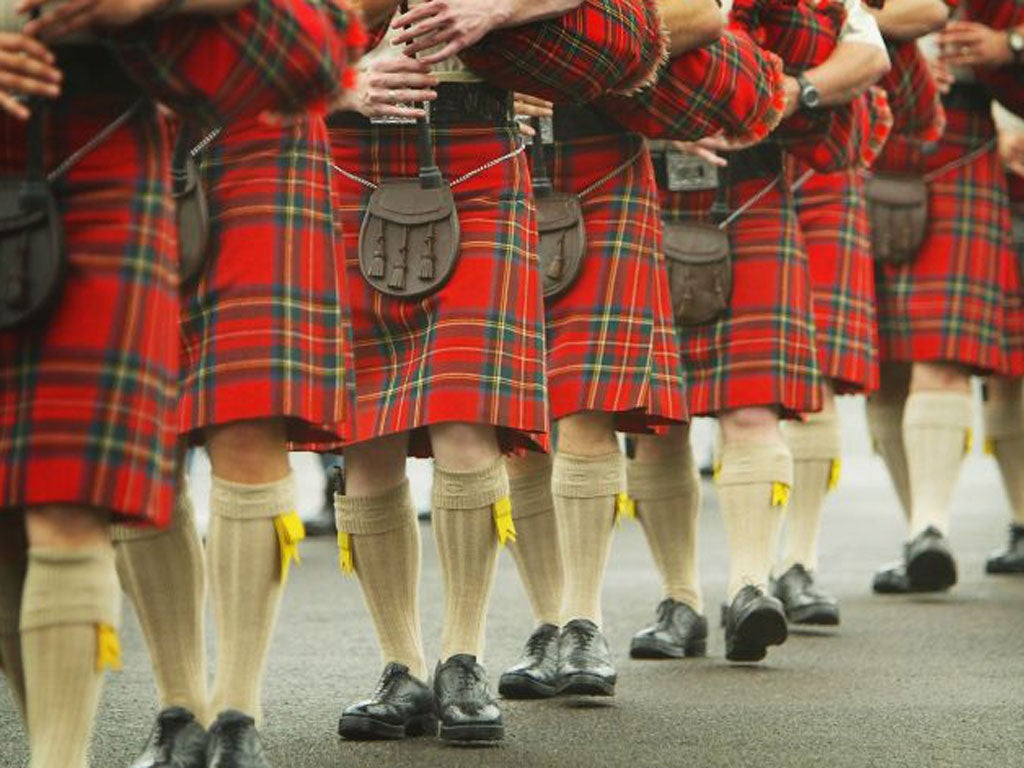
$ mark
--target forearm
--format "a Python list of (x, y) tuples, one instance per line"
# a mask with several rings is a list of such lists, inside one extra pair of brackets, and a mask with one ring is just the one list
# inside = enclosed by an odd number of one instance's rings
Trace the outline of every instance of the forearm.
[(361, 13), (364, 23), (368, 28), (373, 29), (387, 23), (399, 5), (399, 0), (355, 0), (355, 5)]
[(171, 0), (171, 4), (176, 6), (172, 12), (176, 14), (211, 15), (218, 15), (227, 14), (238, 10), (251, 2), (251, 0), (185, 0), (178, 5)]
[(877, 46), (860, 43), (840, 42), (832, 54), (826, 62), (805, 72), (805, 76), (819, 90), (822, 106), (835, 106), (850, 103), (888, 72), (890, 66), (886, 52)]
[(912, 40), (942, 29), (949, 18), (949, 7), (941, 0), (888, 0), (883, 10), (868, 9), (875, 18), (883, 34), (888, 38), (899, 40)]
[(669, 36), (669, 54), (675, 56), (690, 50), (711, 44), (721, 36), (724, 26), (724, 17), (715, 0), (689, 0), (685, 2), (678, 0), (658, 0), (662, 19)]
[(561, 16), (575, 9), (583, 4), (583, 0), (511, 0), (511, 14), (498, 26), (504, 28), (518, 26), (537, 21)]

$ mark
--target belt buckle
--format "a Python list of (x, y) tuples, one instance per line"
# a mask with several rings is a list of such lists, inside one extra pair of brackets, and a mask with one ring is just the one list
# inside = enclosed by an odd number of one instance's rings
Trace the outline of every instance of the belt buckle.
[(719, 176), (717, 168), (707, 161), (699, 157), (675, 150), (668, 150), (665, 155), (666, 181), (669, 191), (677, 192), (684, 191), (701, 191), (718, 189), (719, 184)]
[(552, 145), (555, 143), (553, 116), (544, 116), (539, 118), (540, 139), (543, 144)]

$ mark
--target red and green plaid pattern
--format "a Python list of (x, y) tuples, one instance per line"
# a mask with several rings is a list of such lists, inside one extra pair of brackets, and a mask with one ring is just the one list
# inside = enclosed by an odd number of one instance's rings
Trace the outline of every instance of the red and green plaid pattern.
[[(838, 393), (866, 393), (878, 387), (878, 346), (874, 282), (874, 262), (871, 255), (869, 229), (861, 175), (853, 169), (828, 174), (816, 173), (794, 192), (796, 208), (809, 259), (818, 361), (823, 375), (830, 380)], [(808, 167), (794, 159), (788, 163), (790, 179), (800, 178)]]
[[(503, 449), (545, 446), (548, 421), (544, 369), (543, 307), (529, 173), (525, 156), (521, 154), (459, 184), (453, 189), (461, 227), (461, 249), (455, 273), (439, 292), (418, 300), (393, 299), (375, 291), (359, 273), (356, 243), (370, 190), (338, 173), (334, 174), (335, 208), (344, 243), (353, 326), (357, 412), (354, 442), (415, 430), (410, 450), (417, 456), (430, 453), (424, 427), (445, 422), (489, 424), (498, 427)], [(399, 125), (369, 128), (331, 128), (335, 164), (374, 183), (386, 177), (417, 175), (416, 129)], [(434, 129), (439, 168), (451, 180), (511, 151), (519, 140), (517, 128), (474, 127)]]
[(822, 173), (834, 173), (847, 169), (855, 169), (867, 167), (873, 162), (881, 150), (891, 130), (893, 119), (885, 92), (877, 88), (871, 88), (849, 104), (835, 109), (827, 133), (813, 141), (789, 142), (787, 148), (790, 153), (811, 168)]
[[(1014, 64), (995, 69), (977, 69), (977, 75), (991, 90), (995, 98), (1008, 109), (1024, 117), (1024, 64)], [(996, 30), (1003, 30), (1024, 25), (1024, 0), (969, 0), (967, 4), (967, 18), (983, 23)]]
[(739, 141), (756, 142), (766, 137), (779, 124), (784, 106), (782, 62), (777, 56), (759, 47), (743, 31), (728, 31), (712, 45), (687, 52), (674, 58), (661, 68), (656, 83), (629, 97), (611, 96), (602, 98), (597, 105), (628, 129), (653, 139), (694, 140), (720, 132)]
[(290, 440), (305, 443), (337, 442), (350, 433), (354, 409), (350, 325), (345, 299), (346, 279), (336, 260), (329, 143), (322, 117), (309, 116), (288, 126), (270, 126), (255, 118), (229, 127), (202, 155), (202, 168), (211, 214), (210, 262), (205, 276), (183, 302), (182, 330), (185, 371), (180, 412), (180, 431), (200, 443), (205, 428), (243, 420), (285, 416)]
[(915, 41), (886, 41), (892, 68), (878, 83), (886, 91), (893, 114), (893, 134), (932, 143), (940, 138), (945, 124), (945, 116), (938, 88), (929, 70), (928, 64)]
[[(906, 266), (882, 266), (876, 274), (881, 357), (883, 361), (959, 363), (981, 372), (1006, 371), (1008, 365), (1004, 305), (1012, 274), (1009, 235), (1010, 220), (1003, 168), (994, 148), (961, 167), (946, 172), (930, 184), (930, 219), (928, 235), (915, 261)], [(965, 157), (996, 135), (990, 114), (947, 109), (947, 128), (937, 151), (923, 158), (925, 171), (933, 171)]]
[(632, 133), (558, 143), (549, 151), (549, 172), (557, 190), (579, 193), (634, 156), (632, 165), (582, 199), (588, 250), (580, 276), (568, 291), (546, 304), (548, 393), (553, 421), (584, 410), (617, 414), (617, 430), (631, 432), (646, 431), (655, 426), (686, 419), (682, 383), (673, 334), (673, 321), (665, 269), (660, 253), (661, 231), (657, 191), (651, 163), (641, 137)]
[[(691, 416), (713, 416), (732, 409), (757, 406), (776, 407), (789, 416), (821, 409), (822, 379), (816, 357), (808, 262), (791, 194), (785, 184), (773, 189), (730, 225), (734, 283), (730, 311), (717, 322), (678, 331), (682, 366)], [(669, 192), (661, 190), (662, 212), (666, 221), (692, 219), (707, 220), (715, 192)], [(771, 179), (753, 179), (732, 186), (729, 203), (734, 209), (764, 189)]]
[[(167, 524), (173, 500), (179, 351), (176, 238), (170, 190), (169, 145), (164, 125), (151, 110), (144, 110), (88, 154), (55, 185), (70, 265), (61, 301), (42, 329), (0, 334), (0, 509), (58, 504), (111, 510), (118, 519)], [(87, 142), (126, 109), (125, 100), (113, 97), (89, 99), (66, 97), (55, 103), (49, 128), (48, 163), (51, 167)], [(0, 116), (0, 174), (22, 175), (25, 167), (24, 123)]]
[(460, 57), (475, 73), (498, 86), (534, 95), (559, 103), (588, 103), (607, 93), (628, 93), (652, 81), (665, 56), (666, 46), (656, 0), (585, 0), (576, 9), (556, 18), (492, 32), (480, 42), (461, 53)]
[(299, 114), (331, 97), (342, 84), (350, 56), (359, 51), (364, 35), (354, 14), (335, 4), (336, 0), (252, 0), (239, 10), (224, 16), (180, 16), (161, 21), (159, 25), (140, 25), (117, 34), (115, 48), (128, 70), (153, 96), (186, 118), (206, 126), (222, 126), (267, 110)]

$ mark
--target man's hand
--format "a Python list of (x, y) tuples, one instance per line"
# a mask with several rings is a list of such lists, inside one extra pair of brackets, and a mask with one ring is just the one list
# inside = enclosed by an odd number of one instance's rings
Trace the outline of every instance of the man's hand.
[(518, 120), (519, 117), (536, 118), (552, 117), (553, 113), (553, 103), (528, 94), (516, 93), (514, 97), (514, 113), (517, 118), (520, 132), (527, 137), (534, 137), (536, 132), (530, 120)]
[(954, 21), (949, 23), (939, 38), (942, 52), (941, 59), (950, 66), (981, 67), (999, 67), (1013, 63), (1013, 55), (1007, 34), (990, 28), (983, 24), (966, 21)]
[[(130, 26), (157, 9), (167, 0), (71, 0), (53, 5), (50, 0), (22, 0), (16, 8), (18, 13), (26, 15), (38, 8), (42, 15), (26, 24), (24, 34), (43, 40), (56, 40), (95, 26), (110, 27)], [(42, 7), (49, 4), (48, 8)]]
[(941, 94), (948, 94), (955, 82), (955, 77), (950, 67), (944, 61), (936, 60), (929, 60), (928, 65), (933, 78), (935, 81), (938, 89)]
[(422, 61), (404, 56), (377, 58), (370, 67), (360, 72), (356, 88), (343, 94), (331, 107), (332, 111), (356, 111), (369, 118), (381, 118), (385, 117), (415, 119), (425, 117), (425, 110), (416, 104), (437, 99), (436, 87), (439, 81), (431, 73), (428, 65)]
[(1024, 132), (1013, 132), (1005, 131), (1000, 133), (999, 142), (999, 152), (1008, 171), (1024, 179)]
[(514, 0), (431, 0), (393, 18), (392, 26), (400, 30), (392, 42), (395, 46), (404, 46), (405, 53), (412, 55), (440, 46), (437, 50), (421, 57), (421, 61), (431, 65), (444, 61), (477, 42), (492, 30), (502, 26), (511, 18), (514, 8)]
[(671, 142), (672, 147), (678, 151), (698, 157), (716, 167), (724, 167), (728, 165), (728, 161), (722, 154), (746, 149), (759, 143), (755, 141), (741, 141), (727, 138), (721, 132), (711, 136), (705, 137), (693, 142), (675, 141)]
[(783, 84), (784, 88), (785, 104), (783, 112), (783, 119), (787, 118), (795, 114), (800, 109), (800, 104), (801, 86), (795, 77), (785, 76)]
[(61, 73), (54, 65), (56, 58), (43, 44), (25, 34), (0, 32), (0, 111), (7, 113), (18, 119), (25, 120), (29, 117), (29, 110), (14, 94), (29, 96), (57, 97), (60, 92)]

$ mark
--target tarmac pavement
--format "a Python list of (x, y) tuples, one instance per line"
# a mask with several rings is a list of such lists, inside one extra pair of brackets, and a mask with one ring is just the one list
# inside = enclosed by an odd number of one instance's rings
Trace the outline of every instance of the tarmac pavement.
[[(948, 596), (873, 597), (869, 585), (874, 568), (898, 555), (904, 524), (882, 465), (867, 452), (857, 404), (843, 408), (851, 432), (843, 482), (830, 499), (822, 539), (821, 583), (841, 598), (842, 626), (836, 631), (796, 631), (760, 665), (740, 666), (726, 663), (717, 609), (725, 594), (725, 540), (713, 492), (707, 489), (701, 523), (702, 579), (712, 630), (707, 659), (658, 662), (629, 660), (627, 652), (631, 633), (650, 622), (661, 594), (640, 527), (628, 521), (617, 534), (605, 589), (605, 626), (619, 666), (618, 695), (605, 701), (576, 698), (504, 703), (507, 741), (493, 749), (450, 748), (428, 737), (401, 743), (346, 743), (335, 736), (341, 707), (371, 692), (381, 668), (372, 628), (355, 580), (340, 577), (333, 541), (321, 538), (304, 544), (302, 566), (294, 570), (270, 661), (265, 698), (265, 739), (275, 768), (443, 766), (488, 767), (721, 766), (738, 767), (947, 766), (1024, 767), (1024, 577), (988, 577), (982, 572), (985, 555), (1005, 540), (1007, 506), (992, 459), (976, 453), (968, 461), (957, 490), (951, 540), (959, 561), (961, 582)], [(128, 610), (123, 633), (125, 670), (108, 678), (95, 741), (93, 767), (120, 768), (128, 764), (147, 734), (157, 707), (148, 660), (135, 617)], [(512, 663), (532, 626), (528, 606), (510, 557), (503, 554), (489, 617), (487, 663), (494, 685), (501, 670)], [(440, 635), (440, 575), (430, 527), (424, 524), (423, 607), (428, 654), (437, 654)], [(24, 738), (8, 696), (0, 690), (0, 766), (13, 768), (25, 764)]]

